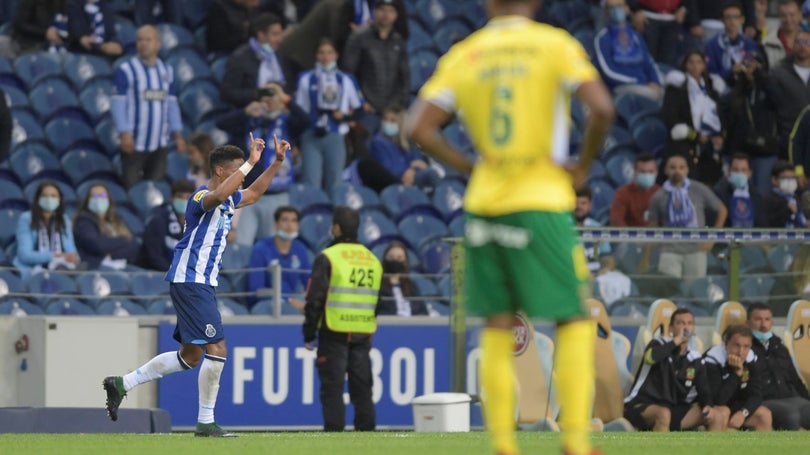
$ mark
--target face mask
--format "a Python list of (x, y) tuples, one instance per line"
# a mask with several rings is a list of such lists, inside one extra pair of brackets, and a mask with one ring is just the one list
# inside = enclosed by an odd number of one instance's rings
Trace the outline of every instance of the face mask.
[(280, 116), (282, 111), (280, 110), (274, 110), (272, 111), (265, 111), (263, 114), (264, 118), (271, 120), (274, 120)]
[(656, 176), (654, 173), (640, 173), (636, 175), (636, 182), (640, 187), (644, 189), (648, 189), (654, 185)]
[(172, 204), (174, 210), (177, 214), (184, 215), (186, 211), (187, 207), (188, 201), (184, 199), (173, 199)]
[(325, 71), (331, 71), (335, 69), (336, 67), (336, 62), (334, 61), (326, 65), (324, 65), (320, 63), (316, 63), (316, 67), (318, 70)]
[(88, 209), (95, 214), (102, 215), (106, 213), (109, 209), (110, 203), (108, 198), (91, 198), (88, 204)]
[(791, 195), (795, 193), (797, 189), (797, 182), (795, 178), (786, 178), (782, 179), (779, 179), (779, 187), (782, 192), (787, 195)]
[(753, 335), (756, 339), (762, 343), (768, 342), (772, 337), (774, 332), (770, 331), (766, 332), (761, 332), (757, 330), (752, 330)]
[(382, 264), (384, 273), (401, 273), (405, 272), (405, 266), (403, 262), (392, 260), (384, 260)]
[(746, 174), (739, 172), (731, 172), (728, 178), (729, 183), (736, 189), (744, 189), (748, 187), (748, 178)]
[(399, 133), (399, 127), (398, 123), (392, 122), (381, 122), (381, 130), (385, 136), (394, 137)]
[(297, 231), (289, 232), (281, 230), (277, 230), (276, 235), (277, 236), (281, 239), (287, 241), (291, 241), (297, 238), (298, 237), (298, 233)]
[(41, 196), (38, 201), (38, 204), (41, 209), (46, 212), (52, 212), (56, 210), (60, 205), (60, 201), (58, 197)]
[(269, 43), (262, 43), (261, 46), (262, 49), (266, 52), (270, 54), (273, 54), (274, 52), (273, 48), (271, 47)]
[(615, 24), (621, 24), (625, 23), (626, 19), (626, 10), (622, 6), (618, 6), (610, 8), (609, 13), (610, 21)]

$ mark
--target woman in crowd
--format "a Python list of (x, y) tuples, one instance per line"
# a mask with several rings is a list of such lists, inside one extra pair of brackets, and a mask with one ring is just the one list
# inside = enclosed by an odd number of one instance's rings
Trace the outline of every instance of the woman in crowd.
[(408, 277), (410, 267), (406, 247), (402, 242), (394, 241), (388, 245), (383, 255), (383, 279), (380, 290), (380, 299), (378, 305), (378, 314), (385, 315), (411, 316), (416, 315), (428, 315), (427, 307), (423, 301), (419, 300), (419, 294), (418, 290)]
[(103, 183), (97, 183), (92, 185), (84, 199), (74, 220), (74, 231), (76, 235), (76, 245), (81, 256), (88, 264), (89, 269), (94, 269), (100, 266), (122, 269), (135, 261), (139, 248), (139, 243), (132, 235), (128, 228), (116, 213), (114, 203), (110, 197), (108, 188)]

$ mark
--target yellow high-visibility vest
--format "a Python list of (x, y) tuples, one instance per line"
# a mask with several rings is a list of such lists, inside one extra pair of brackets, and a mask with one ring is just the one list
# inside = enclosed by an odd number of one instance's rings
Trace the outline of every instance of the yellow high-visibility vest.
[(323, 253), (329, 258), (331, 265), (331, 274), (325, 309), (325, 321), (328, 328), (334, 332), (374, 333), (376, 329), (375, 309), (382, 278), (382, 266), (374, 254), (361, 244), (349, 243), (340, 243), (326, 249)]

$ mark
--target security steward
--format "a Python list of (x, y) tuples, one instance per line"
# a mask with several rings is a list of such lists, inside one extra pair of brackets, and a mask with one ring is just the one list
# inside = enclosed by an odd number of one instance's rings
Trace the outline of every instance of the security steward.
[(358, 242), (359, 214), (349, 207), (337, 207), (333, 213), (331, 231), (335, 242), (315, 258), (306, 297), (305, 314), (303, 333), (306, 348), (310, 350), (317, 348), (317, 365), (320, 382), (320, 395), (325, 431), (343, 431), (345, 426), (345, 407), (343, 399), (344, 379), (348, 372), (348, 389), (354, 409), (354, 428), (358, 431), (374, 431), (376, 424), (376, 417), (372, 394), (373, 381), (371, 371), (370, 351), (372, 334), (376, 331), (376, 310), (382, 275), (382, 266), (372, 252)]

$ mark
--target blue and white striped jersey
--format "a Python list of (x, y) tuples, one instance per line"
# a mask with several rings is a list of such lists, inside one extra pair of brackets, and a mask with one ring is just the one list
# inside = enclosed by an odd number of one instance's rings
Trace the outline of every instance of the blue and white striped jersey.
[(175, 247), (172, 264), (166, 276), (166, 281), (177, 283), (199, 283), (217, 287), (217, 279), (223, 253), (225, 249), (234, 211), (242, 200), (242, 192), (238, 191), (232, 194), (228, 199), (218, 206), (206, 211), (202, 205), (203, 198), (209, 191), (204, 184), (189, 199), (186, 211), (186, 222), (183, 238)]
[(132, 132), (135, 143), (135, 150), (139, 152), (147, 152), (166, 147), (169, 141), (169, 132), (182, 131), (182, 124), (175, 86), (173, 69), (158, 58), (153, 66), (149, 66), (136, 56), (121, 63), (116, 70), (115, 76), (116, 94), (111, 97), (111, 107), (114, 124), (118, 132)]

